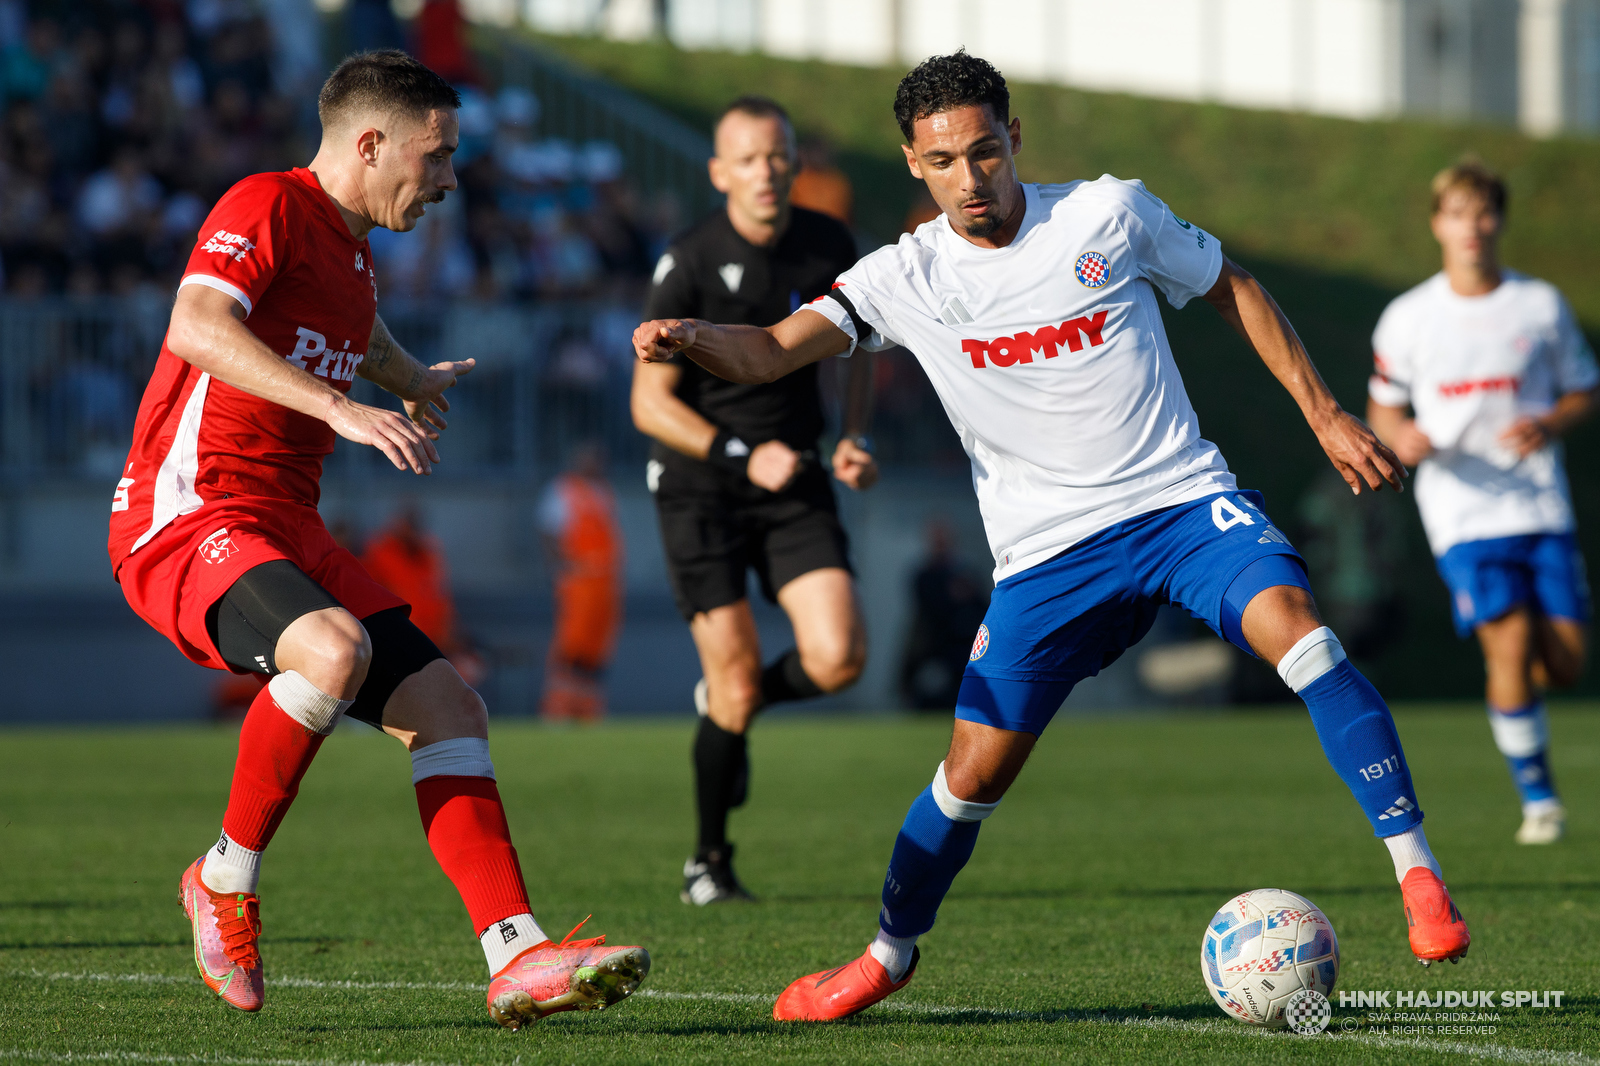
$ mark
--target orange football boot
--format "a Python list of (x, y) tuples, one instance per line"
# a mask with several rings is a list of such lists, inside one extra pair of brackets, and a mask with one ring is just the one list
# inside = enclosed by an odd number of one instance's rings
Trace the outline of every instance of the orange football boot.
[(491, 981), (487, 996), (488, 1013), (499, 1024), (513, 1031), (552, 1013), (573, 1010), (604, 1009), (630, 996), (645, 978), (650, 968), (650, 956), (644, 948), (636, 946), (605, 948), (605, 936), (575, 941), (570, 938), (588, 919), (583, 920), (558, 945), (547, 939), (519, 953)]
[(774, 1019), (782, 1021), (824, 1021), (841, 1019), (857, 1013), (877, 1003), (906, 985), (915, 972), (920, 958), (920, 949), (914, 948), (911, 962), (904, 977), (897, 982), (890, 978), (884, 966), (872, 956), (869, 948), (862, 956), (843, 966), (803, 977), (791, 983), (779, 997), (773, 1008)]
[(260, 1011), (264, 1003), (264, 973), (257, 945), (260, 929), (258, 896), (253, 893), (214, 894), (200, 879), (205, 858), (203, 854), (184, 873), (180, 882), (180, 901), (191, 923), (196, 964), (204, 983), (223, 1001), (236, 1008), (250, 1012)]
[(1471, 939), (1466, 923), (1439, 877), (1426, 867), (1417, 867), (1410, 870), (1401, 882), (1410, 946), (1417, 959), (1425, 967), (1446, 958), (1454, 964), (1467, 954)]

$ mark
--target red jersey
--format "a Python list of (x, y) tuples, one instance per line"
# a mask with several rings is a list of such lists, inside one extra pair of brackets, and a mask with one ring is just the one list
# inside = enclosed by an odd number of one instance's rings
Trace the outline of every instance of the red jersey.
[[(250, 331), (280, 356), (347, 393), (366, 351), (376, 311), (376, 283), (368, 241), (355, 239), (314, 173), (298, 167), (288, 172), (257, 174), (230, 188), (208, 215), (179, 287), (199, 283), (230, 294), (243, 306)], [(325, 422), (233, 388), (179, 359), (165, 342), (139, 409), (132, 448), (112, 505), (109, 547), (113, 570), (176, 519), (214, 500), (250, 496), (317, 506), (323, 458), (332, 450), (337, 435)]]

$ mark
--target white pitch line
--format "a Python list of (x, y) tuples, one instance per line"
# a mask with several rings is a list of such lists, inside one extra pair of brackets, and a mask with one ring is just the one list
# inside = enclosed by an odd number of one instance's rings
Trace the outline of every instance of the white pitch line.
[(407, 1063), (378, 1063), (365, 1060), (244, 1058), (212, 1055), (168, 1055), (131, 1052), (96, 1052), (92, 1053), (52, 1052), (24, 1049), (0, 1049), (0, 1059), (70, 1063), (161, 1063), (176, 1066), (191, 1064), (210, 1064), (214, 1066), (451, 1066), (445, 1063), (415, 1061)]
[[(1121, 1018), (1088, 1011), (1032, 1011), (949, 1006), (890, 1000), (877, 1006), (888, 1012), (946, 1016), (971, 1015), (978, 1019), (1003, 1019), (1046, 1022), (1079, 1022), (1238, 1037), (1295, 1040), (1284, 1032), (1245, 1026), (1226, 1020), (1206, 1021), (1163, 1018)], [(1578, 1053), (1527, 1049), (1489, 1043), (1477, 1044), (1418, 1037), (1410, 1038), (1374, 1033), (1327, 1033), (1320, 1039), (1394, 1049), (1413, 1049), (1527, 1066), (1600, 1066), (1600, 1059)], [(55, 1062), (119, 1061), (161, 1063), (215, 1063), (221, 1066), (447, 1066), (441, 1063), (373, 1063), (362, 1060), (255, 1059), (114, 1052), (87, 1054), (0, 1049), (0, 1058), (23, 1058)], [(482, 991), (485, 985), (471, 982), (415, 982), (332, 980), (294, 977), (273, 977), (266, 984), (278, 987), (338, 990)], [(154, 973), (50, 972), (36, 970), (0, 972), (0, 975), (40, 979), (153, 984), (190, 984), (193, 977)], [(769, 1005), (777, 996), (745, 993), (685, 992), (643, 989), (634, 994), (651, 999)]]

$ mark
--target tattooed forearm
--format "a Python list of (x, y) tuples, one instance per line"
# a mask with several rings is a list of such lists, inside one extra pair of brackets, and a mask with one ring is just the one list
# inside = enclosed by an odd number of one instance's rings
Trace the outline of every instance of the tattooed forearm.
[(372, 370), (381, 372), (386, 368), (399, 349), (381, 319), (375, 318), (374, 325), (369, 341), (366, 362)]
[(358, 368), (358, 374), (389, 392), (404, 397), (412, 395), (424, 384), (426, 369), (394, 339), (381, 318), (375, 316), (366, 356)]

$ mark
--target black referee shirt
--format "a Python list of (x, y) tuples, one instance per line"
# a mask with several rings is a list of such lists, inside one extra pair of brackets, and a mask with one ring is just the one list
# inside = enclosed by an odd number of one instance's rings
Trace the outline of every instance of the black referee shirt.
[[(826, 215), (793, 207), (790, 224), (776, 245), (768, 249), (748, 243), (736, 230), (721, 207), (671, 243), (657, 265), (644, 313), (646, 319), (695, 318), (723, 324), (773, 325), (828, 290), (837, 277), (856, 263), (855, 244), (846, 226)], [(738, 384), (716, 377), (679, 353), (672, 360), (683, 372), (674, 394), (713, 424), (743, 439), (751, 447), (777, 438), (798, 451), (815, 448), (824, 427), (815, 363), (768, 384)], [(651, 456), (674, 471), (674, 483), (709, 488), (727, 484), (724, 472), (654, 441)]]

